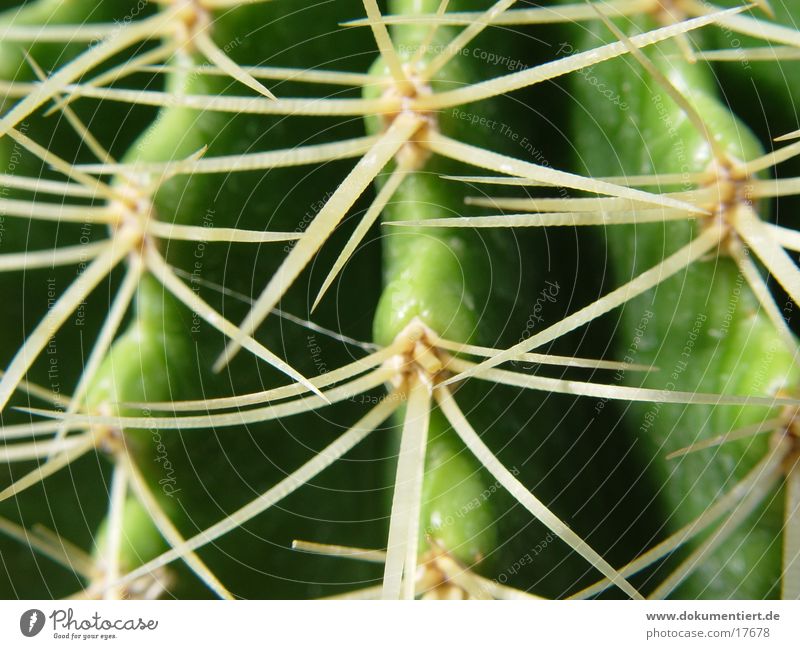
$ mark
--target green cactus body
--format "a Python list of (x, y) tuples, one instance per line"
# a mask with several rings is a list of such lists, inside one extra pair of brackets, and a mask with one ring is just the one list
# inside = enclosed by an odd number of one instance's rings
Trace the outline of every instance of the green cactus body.
[(420, 541), (420, 548), (431, 542), (430, 536), (441, 547), (449, 550), (457, 558), (468, 565), (480, 562), (486, 554), (494, 551), (499, 543), (495, 523), (498, 512), (493, 505), (491, 483), (439, 415), (432, 418), (432, 430), (426, 458), (426, 476), (423, 489), (422, 537)]
[[(21, 494), (19, 503), (3, 502), (1, 512), (29, 526), (39, 522), (85, 547), (93, 544), (95, 521), (103, 515), (104, 502), (90, 494), (101, 492), (105, 486), (96, 461), (85, 459), (75, 464), (75, 475), (54, 476), (51, 489), (66, 496), (55, 511), (45, 491)], [(6, 316), (1, 324), (3, 365), (25, 339), (19, 323), (35, 321), (43, 312), (32, 304), (47, 304), (47, 295), (55, 296), (76, 271), (58, 268), (25, 270), (23, 282), (20, 273), (3, 274), (0, 280)], [(85, 47), (85, 43), (27, 42), (23, 40), (1, 40), (0, 45), (0, 109), (6, 111), (37, 79), (36, 65), (47, 75), (70, 61)], [(49, 25), (90, 25), (124, 20), (136, 10), (136, 1), (37, 0), (14, 8), (3, 2), (2, 24), (17, 27)], [(60, 395), (68, 395), (83, 362), (80, 352), (86, 332), (96, 329), (104, 305), (89, 300), (68, 324), (50, 339), (47, 360), (34, 367), (29, 376)], [(34, 228), (26, 219), (11, 216), (0, 208), (0, 253), (55, 249), (60, 245), (82, 245), (98, 240), (102, 225), (40, 222)], [(63, 596), (83, 587), (75, 571), (39, 563), (28, 548), (14, 547), (13, 541), (3, 538), (0, 547), (5, 559), (19, 566), (26, 579), (8, 580), (4, 576), (0, 590), (27, 598), (36, 596), (37, 589)], [(46, 116), (44, 107), (17, 125), (17, 131), (72, 164), (91, 161), (91, 155), (61, 114)], [(153, 109), (134, 108), (127, 116), (129, 130), (120, 134), (108, 107), (75, 107), (75, 114), (100, 139), (115, 140), (113, 150), (119, 151), (130, 145), (135, 132), (152, 119)], [(8, 137), (0, 139), (0, 166), (12, 181), (17, 178), (62, 179), (19, 141)], [(41, 195), (4, 183), (0, 192), (2, 200), (52, 200), (45, 191)], [(20, 469), (2, 466), (3, 483), (8, 483), (21, 476)], [(27, 420), (7, 408), (2, 415), (4, 425)], [(36, 405), (28, 399), (17, 399), (17, 405)], [(143, 8), (140, 18), (152, 13), (151, 7)]]
[[(192, 341), (183, 323), (184, 317), (179, 304), (151, 277), (144, 276), (139, 281), (132, 320), (110, 349), (87, 391), (85, 405), (86, 411), (112, 415), (124, 415), (139, 411), (121, 404), (176, 399), (185, 397), (197, 374)], [(174, 521), (181, 521), (180, 493), (182, 489), (174, 463), (177, 445), (169, 442), (171, 431), (151, 429), (97, 430), (98, 447), (107, 454), (116, 471), (130, 472), (128, 460), (141, 475), (155, 505)], [(170, 546), (154, 522), (149, 503), (134, 492), (126, 497), (121, 517), (118, 568), (124, 574), (155, 558)], [(96, 544), (98, 565), (103, 566), (106, 559), (109, 518), (99, 527)], [(175, 585), (166, 573), (139, 584), (139, 589), (171, 588)], [(190, 588), (183, 589), (179, 585), (178, 593), (197, 593)], [(192, 584), (181, 571), (184, 584)], [(128, 589), (132, 598), (137, 591)]]
[[(383, 254), (384, 287), (374, 320), (374, 338), (380, 345), (388, 345), (416, 319), (440, 336), (453, 341), (496, 344), (490, 333), (497, 330), (498, 319), (490, 316), (513, 310), (507, 284), (498, 278), (512, 278), (519, 272), (510, 253), (516, 245), (509, 233), (492, 233), (487, 237), (463, 230), (431, 230), (399, 229), (384, 225)], [(423, 485), (419, 551), (422, 558), (443, 551), (467, 565), (474, 565), (497, 549), (495, 497), (485, 497), (491, 481), (450, 428), (446, 419), (436, 411), (432, 412)], [(467, 186), (443, 180), (440, 175), (463, 173), (463, 167), (416, 149), (411, 143), (397, 157), (412, 167), (382, 214), (382, 222), (454, 216), (463, 213)], [(475, 79), (477, 71), (464, 57), (456, 57), (429, 82), (432, 90), (453, 87)], [(392, 33), (395, 46), (406, 62), (425, 45), (430, 28), (401, 26)], [(463, 121), (448, 110), (431, 116), (433, 127), (448, 135), (464, 129)], [(428, 45), (430, 51), (419, 56), (421, 66), (443, 48), (456, 32), (442, 27)], [(435, 10), (435, 1), (421, 7), (418, 3), (394, 2), (390, 9), (397, 12)], [(387, 126), (382, 116), (367, 117), (368, 132), (381, 133)], [(385, 78), (389, 71), (380, 59), (371, 67), (374, 75)], [(376, 85), (365, 89), (365, 96), (375, 98), (387, 90)], [(386, 181), (387, 175), (378, 181), (379, 189)]]
[[(531, 328), (529, 312), (514, 295), (535, 295), (539, 301), (547, 290), (553, 303), (559, 287), (527, 269), (536, 267), (542, 239), (502, 230), (391, 227), (391, 223), (454, 217), (479, 213), (464, 203), (474, 188), (441, 177), (470, 173), (467, 166), (413, 149), (413, 144), (402, 151), (392, 169), (410, 159), (418, 165), (406, 176), (383, 212), (384, 287), (375, 316), (374, 337), (380, 345), (388, 345), (414, 320), (420, 321), (436, 335), (456, 342), (493, 346), (515, 342), (513, 335)], [(536, 523), (537, 544), (522, 540), (520, 530), (530, 523), (529, 513), (518, 511), (499, 484), (488, 476), (455, 435), (437, 409), (431, 415), (420, 531), (420, 554), (444, 549), (469, 566), (488, 556), (480, 569), (502, 581), (557, 596), (586, 577), (582, 562), (563, 550), (550, 531)], [(595, 440), (585, 446), (575, 442), (575, 431), (585, 427), (589, 409), (558, 403), (557, 399), (493, 385), (488, 396), (480, 382), (461, 386), (458, 393), (470, 407), (470, 417), (492, 445), (506, 449), (505, 456), (518, 478), (558, 501), (563, 511), (580, 511), (579, 524), (604, 536), (598, 512), (585, 507), (585, 492), (577, 483), (565, 488), (562, 481), (550, 480), (554, 463), (581, 465), (591, 455), (598, 468), (583, 474), (600, 501), (626, 498), (605, 484), (607, 473), (621, 466), (617, 453)], [(462, 137), (492, 150), (514, 150), (514, 141), (497, 129), (477, 130), (472, 124), (502, 116), (497, 100), (432, 114), (430, 127), (450, 137)], [(398, 25), (391, 34), (397, 50), (411, 60), (425, 42), (432, 53), (419, 56), (421, 68), (454, 37), (455, 30), (441, 26), (428, 43), (428, 26)], [(486, 72), (473, 55), (457, 56), (429, 82), (433, 91), (457, 88), (480, 79)], [(614, 533), (600, 541), (627, 559), (634, 555), (628, 539)], [(396, 14), (434, 11), (436, 3), (395, 2), (389, 9)], [(380, 133), (388, 126), (382, 116), (367, 117), (368, 132)], [(372, 99), (387, 91), (377, 85), (366, 89), (365, 96)], [(386, 76), (388, 71), (380, 58), (372, 67), (372, 73)], [(554, 562), (560, 566), (557, 580), (548, 568)], [(453, 10), (474, 8), (458, 2)], [(529, 132), (529, 123), (517, 130), (512, 133)], [(379, 188), (387, 182), (388, 173), (377, 182)], [(547, 434), (551, 422), (560, 432)], [(624, 516), (622, 506), (611, 517)], [(558, 261), (551, 272), (561, 272)], [(498, 336), (505, 328), (510, 335)]]
[[(663, 389), (735, 394), (773, 393), (794, 388), (798, 377), (791, 349), (782, 341), (734, 263), (722, 253), (700, 261), (625, 306), (621, 321), (621, 340), (648, 314), (648, 325), (639, 342), (636, 362), (651, 363), (660, 370), (649, 374), (643, 385)], [(597, 66), (592, 73), (620, 93), (632, 110), (624, 112), (597, 99), (593, 86), (581, 79), (575, 87), (582, 104), (590, 107), (596, 122), (577, 115), (575, 133), (587, 171), (601, 175), (661, 173), (687, 174), (705, 170), (715, 161), (706, 140), (651, 76), (640, 70), (632, 74), (630, 62), (620, 61)], [(768, 439), (750, 438), (669, 461), (664, 456), (716, 433), (756, 424), (777, 414), (761, 408), (739, 408), (634, 404), (626, 416), (627, 426), (643, 451), (643, 461), (659, 480), (664, 518), (674, 530), (699, 516), (718, 497), (744, 476), (767, 453)], [(782, 526), (780, 507), (771, 507), (768, 514), (752, 518), (710, 557), (706, 558), (677, 594), (686, 597), (744, 598), (773, 596), (780, 573), (780, 548), (772, 541)], [(759, 143), (717, 98), (712, 76), (704, 65), (685, 63), (676, 47), (667, 44), (647, 53), (702, 115), (712, 136), (737, 160), (748, 160), (759, 154)], [(700, 226), (679, 222), (648, 225), (611, 226), (604, 233), (614, 261), (614, 272), (621, 284), (694, 237)], [(588, 36), (585, 45), (596, 42)]]
[[(379, 528), (375, 508), (358, 495), (379, 488), (377, 462), (366, 462), (377, 450), (374, 442), (358, 452), (356, 473), (345, 464), (332, 468), (322, 482), (298, 493), (281, 510), (274, 510), (205, 551), (212, 569), (226, 572), (226, 586), (241, 596), (314, 596), (329, 594), (335, 582), (357, 582), (373, 575), (370, 565), (336, 564), (331, 571), (328, 561), (290, 550), (293, 538), (368, 544)], [(209, 526), (257, 490), (280, 480), (364, 406), (355, 398), (326, 411), (322, 418), (313, 412), (282, 421), (235, 428), (222, 434), (199, 430), (190, 444), (178, 431), (160, 431), (159, 440), (174, 469), (179, 510), (174, 512), (176, 525), (188, 534), (199, 526)], [(168, 223), (263, 230), (302, 231), (341, 178), (343, 164), (335, 162), (309, 173), (286, 169), (178, 176), (161, 185), (151, 200), (154, 217)], [(328, 26), (343, 21), (358, 11), (358, 2), (309, 6), (297, 1), (238, 8), (213, 17), (211, 34), (218, 45), (243, 65), (264, 63), (304, 68), (332, 49), (355, 59), (364, 50), (363, 38), (330, 33)], [(199, 111), (179, 106), (164, 108), (125, 156), (130, 164), (185, 159), (207, 145), (206, 157), (293, 146), (297, 128), (353, 137), (358, 129), (333, 118), (272, 117)], [(188, 285), (232, 321), (240, 319), (244, 304), (220, 295), (207, 287), (222, 284), (248, 296), (259, 288), (262, 278), (272, 275), (290, 245), (278, 243), (260, 245), (169, 241), (157, 243), (168, 262), (184, 270)], [(202, 386), (206, 394), (243, 393), (284, 384), (286, 376), (245, 354), (225, 374), (214, 374), (209, 368), (225, 339), (196, 314), (181, 308), (170, 319), (174, 337), (189, 344), (183, 355), (191, 359), (178, 383)], [(350, 360), (350, 350), (335, 343), (325, 344), (325, 336), (278, 320), (258, 334), (269, 349), (303, 350), (289, 360), (309, 377)], [(199, 54), (182, 50), (170, 62), (178, 69), (167, 75), (166, 87), (174, 93), (240, 95), (243, 89), (229, 78), (199, 73), (196, 66), (206, 65)], [(351, 323), (335, 324), (339, 314), (324, 304), (314, 321), (349, 328), (355, 337), (367, 338), (360, 298), (350, 300)], [(163, 470), (145, 458), (154, 451), (144, 431), (143, 465), (152, 468), (146, 476), (153, 490), (162, 488)], [(308, 306), (300, 286), (280, 304), (288, 313), (307, 314)], [(369, 273), (355, 272), (347, 278), (368, 295), (375, 292), (378, 284)], [(258, 24), (275, 24), (269, 39), (240, 38)], [(230, 559), (247, 547), (253, 559), (245, 564)], [(250, 268), (247, 274), (230, 273), (227, 267)], [(356, 267), (375, 260), (373, 253), (355, 263)], [(330, 585), (318, 579), (323, 564)], [(265, 538), (275, 552), (261, 552)], [(301, 47), (297, 45), (300, 34), (310, 39)], [(344, 484), (345, 493), (325, 485)], [(276, 443), (288, 434), (294, 443)], [(254, 572), (267, 581), (255, 585)], [(282, 91), (289, 93), (294, 84), (288, 81)], [(329, 523), (316, 524), (334, 511)], [(171, 393), (161, 400), (180, 398)]]

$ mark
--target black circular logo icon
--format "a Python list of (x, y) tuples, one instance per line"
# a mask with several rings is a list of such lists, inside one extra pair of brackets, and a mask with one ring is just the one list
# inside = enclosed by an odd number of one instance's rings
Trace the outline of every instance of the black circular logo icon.
[(44, 626), (45, 622), (45, 615), (41, 610), (35, 609), (30, 609), (22, 614), (20, 621), (20, 629), (23, 635), (27, 637), (33, 637), (40, 633)]

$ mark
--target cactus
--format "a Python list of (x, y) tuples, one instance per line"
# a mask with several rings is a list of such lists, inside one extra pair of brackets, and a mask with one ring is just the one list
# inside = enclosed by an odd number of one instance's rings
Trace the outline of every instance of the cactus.
[[(7, 569), (0, 586), (5, 597), (433, 598), (486, 599), (613, 597), (800, 597), (797, 345), (790, 316), (800, 297), (800, 273), (786, 250), (800, 250), (797, 234), (777, 219), (800, 189), (788, 170), (797, 153), (791, 76), (800, 43), (789, 2), (711, 5), (690, 0), (621, 0), (526, 7), (512, 0), (347, 0), (310, 6), (298, 0), (173, 0), (157, 3), (36, 0), (21, 7), (9, 2), (0, 20), (0, 156), (2, 160), (0, 282), (7, 303), (0, 396), (1, 435), (0, 548)], [(766, 115), (782, 131), (762, 133), (733, 90), (743, 73), (780, 98)], [(737, 54), (754, 68), (733, 69)]]

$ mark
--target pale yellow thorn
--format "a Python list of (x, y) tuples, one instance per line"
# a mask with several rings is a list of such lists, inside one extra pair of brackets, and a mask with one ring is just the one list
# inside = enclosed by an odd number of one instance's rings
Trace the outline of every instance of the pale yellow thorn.
[(24, 25), (5, 24), (0, 27), (0, 41), (6, 42), (29, 43), (89, 43), (107, 38), (117, 33), (120, 28), (118, 24), (110, 23), (98, 23), (94, 24), (58, 24)]
[(0, 174), (0, 187), (19, 189), (36, 193), (47, 194), (53, 194), (62, 197), (93, 197), (94, 193), (89, 189), (84, 186), (77, 183), (57, 181), (19, 176), (12, 174)]
[(776, 16), (774, 10), (771, 5), (769, 0), (751, 0), (753, 4), (757, 5), (767, 16), (774, 19)]
[(119, 219), (119, 214), (109, 207), (96, 207), (72, 205), (67, 205), (59, 203), (48, 203), (34, 200), (0, 199), (0, 211), (4, 216), (51, 221), (55, 221), (79, 223), (89, 223), (112, 224)]
[(766, 227), (770, 230), (772, 237), (783, 247), (800, 253), (800, 231), (769, 223), (765, 223)]
[[(610, 197), (554, 198), (516, 198), (494, 197), (467, 197), (464, 202), (469, 205), (506, 210), (514, 210), (536, 212), (584, 212), (599, 211), (608, 212), (640, 210), (649, 205), (644, 201)], [(695, 202), (706, 197), (712, 197), (711, 190), (693, 190), (688, 192), (667, 193), (666, 196), (678, 200), (691, 200)]]
[[(149, 182), (144, 185), (140, 191), (147, 196), (152, 196), (170, 179), (177, 175), (171, 168), (167, 168), (157, 177), (150, 177)], [(184, 158), (173, 161), (176, 163), (192, 163), (201, 159), (206, 153), (208, 149), (208, 145), (203, 145), (196, 151)], [(134, 172), (135, 177), (140, 174)]]
[(539, 213), (508, 214), (484, 216), (424, 219), (411, 221), (395, 221), (386, 224), (390, 226), (403, 227), (448, 228), (496, 228), (606, 226), (624, 224), (641, 224), (693, 220), (695, 214), (687, 214), (686, 210), (676, 209), (655, 208), (626, 211), (606, 212), (599, 211), (593, 212)]
[[(419, 111), (442, 110), (505, 94), (574, 72), (620, 56), (628, 52), (624, 43), (616, 42), (584, 52), (569, 56), (531, 68), (453, 90), (419, 97), (412, 102), (411, 108)], [(745, 6), (732, 9), (680, 22), (632, 37), (630, 42), (637, 47), (645, 47), (674, 37), (713, 23), (726, 16), (741, 12)]]
[(782, 425), (782, 419), (775, 418), (740, 428), (730, 432), (714, 436), (700, 441), (670, 453), (665, 457), (668, 460), (679, 458), (689, 454), (715, 447), (734, 441), (775, 431)]
[(49, 456), (56, 453), (67, 451), (77, 446), (81, 445), (89, 439), (90, 434), (83, 434), (78, 436), (68, 437), (62, 440), (55, 439), (46, 441), (32, 442), (16, 444), (5, 444), (0, 447), (0, 462), (4, 463), (8, 463), (33, 460)]
[[(55, 433), (62, 424), (57, 420), (49, 419), (51, 420), (33, 422), (11, 425), (7, 425), (0, 428), (0, 439), (5, 443), (12, 439), (16, 439), (41, 436)], [(86, 428), (83, 424), (70, 426), (69, 430), (76, 430)], [(62, 404), (54, 404), (60, 406), (66, 406), (66, 402)]]
[(747, 206), (739, 206), (733, 212), (731, 219), (733, 225), (737, 232), (754, 252), (773, 276), (789, 295), (796, 304), (800, 305), (800, 272), (794, 262), (774, 238), (771, 231), (751, 208)]
[[(653, 592), (649, 594), (648, 599), (663, 599), (668, 596), (687, 578), (721, 545), (727, 540), (730, 536), (756, 509), (780, 480), (781, 474), (780, 470), (774, 470), (754, 483), (751, 489), (733, 509), (731, 513), (716, 530), (695, 549)], [(782, 450), (787, 450), (783, 445)]]
[[(115, 162), (111, 156), (84, 124), (71, 108), (65, 105), (61, 109), (66, 119), (76, 133), (98, 159), (104, 162)], [(44, 72), (32, 56), (26, 52), (25, 56), (38, 78), (42, 82), (46, 80), (46, 76)], [(46, 115), (49, 115), (51, 111), (47, 111)], [(54, 97), (58, 100), (58, 94)]]
[[(524, 361), (532, 363), (596, 369), (602, 369), (628, 371), (643, 371), (647, 372), (657, 369), (648, 365), (591, 359), (576, 357), (534, 353), (526, 353), (519, 356), (515, 361)], [(459, 353), (484, 357), (493, 357), (504, 350), (487, 347), (467, 344), (451, 341), (432, 335), (432, 341), (436, 347)]]
[(115, 160), (88, 128), (68, 105), (64, 105), (61, 109), (68, 122), (91, 152), (100, 160), (106, 163), (113, 163)]
[(319, 543), (300, 540), (293, 540), (291, 548), (296, 550), (308, 553), (332, 557), (345, 558), (364, 561), (372, 563), (384, 563), (386, 559), (386, 552), (380, 550), (368, 549), (346, 546)]
[[(32, 397), (36, 397), (57, 407), (65, 407), (70, 398), (68, 394), (58, 393), (51, 388), (46, 388), (32, 382), (25, 380), (21, 380), (18, 385), (18, 389)], [(0, 378), (4, 375), (4, 371), (0, 371)]]
[[(634, 186), (659, 186), (682, 185), (688, 183), (700, 183), (708, 179), (708, 174), (703, 172), (683, 174), (626, 175), (622, 176), (595, 177), (596, 179), (617, 185)], [(523, 178), (508, 176), (452, 176), (444, 175), (443, 179), (474, 184), (504, 185), (511, 186), (547, 186), (547, 183)]]
[(49, 340), (69, 316), (102, 280), (109, 274), (119, 261), (129, 253), (135, 240), (133, 236), (123, 234), (117, 236), (112, 245), (98, 256), (72, 283), (69, 287), (55, 302), (17, 352), (0, 380), (0, 412), (4, 408), (17, 386)]
[[(338, 331), (320, 325), (308, 319), (302, 318), (285, 310), (278, 308), (273, 308), (271, 313), (286, 321), (342, 343), (370, 353), (382, 348), (374, 343), (360, 340), (344, 334)], [(195, 277), (197, 284), (245, 304), (252, 305), (254, 301), (250, 296), (209, 280)], [(175, 273), (191, 280), (191, 273), (177, 268)]]
[(446, 387), (438, 387), (434, 392), (437, 402), (453, 428), (467, 447), (489, 473), (521, 504), (537, 519), (570, 547), (633, 599), (643, 599), (638, 591), (564, 522), (530, 492), (497, 458), (484, 443), (472, 427)]
[(425, 81), (432, 79), (442, 68), (467, 47), (467, 45), (508, 9), (514, 4), (516, 0), (498, 0), (482, 14), (479, 15), (447, 44), (441, 52), (425, 66), (420, 77)]
[(173, 271), (153, 246), (148, 246), (145, 252), (145, 258), (147, 267), (150, 271), (174, 296), (206, 322), (232, 340), (240, 340), (242, 345), (255, 355), (286, 375), (304, 385), (307, 389), (321, 397), (321, 393), (301, 374), (295, 370), (288, 364), (249, 335), (242, 337), (240, 329), (226, 319), (176, 276)]
[(384, 63), (387, 67), (396, 84), (401, 88), (405, 88), (409, 83), (394, 45), (385, 24), (382, 21), (381, 13), (376, 0), (363, 0), (363, 5), (371, 22), (372, 32)]
[(354, 252), (369, 230), (379, 217), (411, 169), (402, 163), (396, 167), (375, 198), (355, 229), (324, 281), (312, 306), (312, 312), (316, 309), (319, 303)]
[(431, 396), (428, 385), (413, 375), (409, 392), (400, 443), (395, 478), (383, 582), (382, 600), (413, 599), (415, 590), (422, 492), (431, 406)]
[(264, 243), (290, 241), (299, 239), (304, 235), (296, 232), (277, 232), (198, 226), (168, 223), (161, 221), (150, 221), (147, 226), (148, 232), (156, 237), (169, 240), (179, 240), (201, 242), (256, 243)]
[[(739, 16), (738, 15), (720, 15), (715, 22), (721, 27), (729, 29), (742, 34), (762, 39), (769, 42), (773, 42), (794, 47), (800, 47), (800, 33), (797, 29), (771, 22), (745, 16)], [(698, 15), (708, 14), (717, 8), (696, 0), (688, 0), (692, 12)], [(748, 9), (745, 5), (742, 9)]]
[[(717, 162), (724, 163), (728, 161), (728, 155), (724, 147), (711, 131), (702, 116), (689, 100), (670, 80), (641, 50), (633, 41), (608, 18), (598, 12), (606, 27), (625, 45), (636, 60), (647, 72), (666, 92), (688, 119), (698, 133), (704, 138)], [(694, 55), (684, 33), (677, 36), (679, 44), (683, 43), (690, 53), (685, 53), (692, 63), (694, 60)]]
[(690, 64), (694, 64), (698, 61), (695, 49), (686, 34), (682, 34), (676, 37), (676, 42), (685, 60)]
[[(243, 70), (257, 79), (281, 80), (332, 85), (342, 85), (350, 87), (360, 87), (377, 84), (381, 81), (380, 77), (362, 73), (337, 71), (316, 68), (305, 70), (300, 68), (265, 66), (241, 66)], [(188, 74), (195, 74), (215, 76), (225, 76), (224, 72), (216, 68), (204, 65), (145, 65), (139, 68), (141, 72), (162, 73), (173, 73), (180, 72)]]
[(113, 471), (109, 496), (109, 504), (106, 517), (106, 530), (105, 545), (102, 549), (102, 561), (101, 580), (105, 587), (103, 599), (122, 600), (122, 593), (110, 586), (118, 580), (120, 575), (120, 552), (123, 538), (124, 518), (128, 484), (128, 474), (124, 464), (116, 463)]
[(360, 116), (391, 113), (401, 108), (401, 99), (392, 97), (373, 99), (343, 98), (282, 98), (268, 101), (265, 97), (255, 97), (220, 95), (176, 95), (168, 92), (151, 90), (137, 90), (105, 87), (101, 88), (79, 85), (68, 85), (66, 89), (71, 95), (108, 101), (158, 107), (181, 107), (195, 110), (242, 114), (333, 117), (334, 116)]
[[(132, 300), (140, 281), (143, 268), (140, 258), (133, 258), (129, 262), (125, 275), (107, 314), (88, 359), (85, 364), (79, 380), (66, 409), (67, 415), (77, 412), (103, 361), (111, 345)], [(65, 421), (56, 433), (56, 439), (61, 439), (69, 432), (69, 427)]]
[[(800, 138), (800, 130), (796, 130), (775, 138), (775, 141), (781, 142), (795, 139)], [(798, 50), (798, 54), (800, 55), (800, 50)]]
[[(166, 42), (100, 74), (87, 81), (81, 82), (81, 87), (103, 87), (139, 70), (143, 70), (148, 64), (166, 60), (176, 51), (177, 46), (174, 40)], [(46, 112), (46, 116), (64, 108), (79, 97), (73, 94), (62, 98), (55, 102), (53, 107)]]
[[(751, 492), (754, 485), (765, 475), (770, 474), (777, 469), (784, 459), (784, 454), (769, 453), (756, 464), (747, 475), (726, 493), (715, 501), (696, 518), (643, 554), (620, 569), (620, 573), (626, 577), (633, 575), (663, 558), (704, 531), (724, 514), (731, 510)], [(607, 578), (588, 587), (573, 595), (568, 599), (581, 599), (590, 597), (607, 589), (611, 583)]]
[[(787, 161), (797, 156), (800, 152), (800, 140), (791, 144), (766, 154), (746, 163), (741, 166), (741, 172), (750, 176), (752, 176), (760, 172)], [(781, 139), (788, 140), (791, 133)]]
[(14, 128), (9, 128), (8, 135), (41, 160), (46, 163), (65, 176), (78, 182), (91, 192), (92, 197), (102, 197), (114, 201), (118, 196), (114, 188), (81, 171), (74, 165), (57, 156), (47, 149), (36, 143), (29, 137)]
[(778, 307), (770, 290), (760, 272), (744, 247), (738, 240), (733, 240), (729, 246), (729, 251), (758, 301), (775, 327), (778, 335), (783, 341), (787, 350), (795, 356), (795, 362), (798, 352), (798, 341), (788, 324), (782, 312)]
[(19, 99), (24, 97), (31, 93), (36, 88), (38, 84), (34, 82), (13, 82), (2, 80), (0, 80), (0, 95), (4, 96), (7, 99)]
[(737, 62), (748, 61), (767, 61), (772, 62), (800, 60), (800, 48), (785, 46), (780, 46), (776, 47), (734, 48), (729, 49), (698, 51), (695, 53), (698, 59), (711, 62), (718, 61), (733, 61)]
[(89, 578), (93, 572), (91, 558), (82, 551), (47, 530), (53, 538), (49, 538), (43, 534), (28, 530), (4, 518), (0, 518), (0, 532), (39, 553), (66, 568), (74, 571), (84, 578)]
[(149, 425), (162, 430), (190, 430), (194, 429), (239, 426), (278, 419), (308, 412), (337, 403), (381, 386), (397, 375), (397, 369), (390, 367), (379, 367), (361, 377), (343, 385), (328, 390), (322, 396), (310, 395), (295, 400), (252, 409), (226, 413), (180, 416), (144, 416), (138, 417), (84, 414), (78, 413), (69, 415), (63, 412), (30, 408), (19, 408), (22, 411), (67, 422), (71, 425), (83, 424), (89, 426), (111, 426), (119, 428), (144, 428)]
[(0, 493), (0, 502), (7, 500), (30, 487), (42, 481), (85, 454), (95, 447), (96, 440), (91, 436), (82, 440), (82, 443), (69, 449), (47, 461), (9, 486)]
[(171, 176), (180, 175), (223, 173), (268, 169), (305, 165), (357, 157), (367, 152), (379, 139), (374, 136), (367, 136), (330, 143), (303, 146), (264, 152), (246, 153), (230, 155), (158, 162), (135, 162), (110, 165), (95, 164), (77, 165), (76, 168), (89, 173), (103, 174), (140, 173), (162, 174)]
[(27, 270), (38, 268), (54, 268), (60, 266), (79, 264), (97, 256), (112, 245), (106, 240), (94, 242), (45, 250), (29, 251), (14, 253), (0, 254), (0, 272)]
[[(494, 17), (490, 24), (497, 25), (538, 25), (560, 23), (570, 23), (593, 20), (597, 16), (588, 2), (551, 7), (535, 7), (509, 10)], [(416, 24), (430, 24), (435, 26), (454, 25), (452, 26), (469, 25), (481, 17), (482, 12), (478, 11), (448, 12), (444, 14), (438, 12), (434, 14), (400, 14), (383, 16), (380, 20), (387, 25)], [(657, 7), (658, 0), (607, 0), (595, 4), (601, 12), (613, 17), (631, 15), (650, 11)], [(355, 27), (370, 26), (373, 22), (370, 18), (348, 21), (343, 25)]]
[(168, 32), (172, 28), (175, 19), (182, 8), (177, 4), (167, 9), (141, 21), (132, 22), (129, 26), (116, 29), (101, 42), (70, 61), (23, 99), (12, 107), (0, 120), (0, 136), (4, 135), (49, 100), (66, 89), (68, 85), (99, 64), (124, 49), (142, 40), (158, 37)]
[(668, 403), (685, 404), (755, 406), (773, 407), (780, 406), (800, 406), (800, 400), (787, 397), (732, 395), (634, 387), (552, 378), (494, 369), (476, 370), (477, 364), (457, 358), (450, 360), (449, 367), (462, 372), (474, 371), (473, 378), (500, 384), (552, 393), (636, 402)]
[(65, 556), (69, 557), (70, 561), (75, 564), (91, 566), (91, 556), (81, 548), (75, 544), (61, 536), (52, 530), (39, 523), (34, 523), (31, 528), (32, 535), (55, 548), (59, 548)]
[(787, 473), (785, 484), (785, 496), (782, 565), (781, 600), (800, 600), (800, 463), (796, 460)]
[(277, 484), (238, 510), (207, 529), (126, 575), (116, 585), (129, 583), (162, 567), (214, 541), (259, 515), (298, 489), (339, 459), (364, 439), (393, 414), (403, 401), (397, 394), (392, 394), (378, 404), (341, 436), (315, 456)]
[(435, 153), (468, 164), (492, 171), (535, 180), (557, 187), (563, 187), (612, 196), (660, 206), (683, 210), (692, 213), (706, 214), (706, 210), (692, 204), (667, 197), (601, 181), (592, 178), (558, 170), (493, 152), (457, 141), (439, 133), (431, 132), (423, 144)]
[(468, 377), (516, 358), (521, 354), (528, 352), (557, 338), (593, 320), (649, 290), (699, 259), (718, 246), (725, 234), (725, 229), (720, 226), (711, 226), (690, 242), (629, 282), (553, 325), (469, 370), (444, 382), (445, 385)]
[[(125, 404), (131, 407), (175, 412), (182, 412), (200, 410), (204, 412), (232, 408), (238, 408), (265, 403), (303, 394), (307, 389), (301, 384), (295, 383), (290, 385), (252, 393), (227, 397), (201, 399), (170, 402), (135, 403)], [(374, 368), (397, 353), (402, 346), (399, 341), (394, 344), (344, 366), (308, 380), (320, 389), (341, 381), (350, 379), (366, 371)]]
[[(116, 460), (125, 464), (130, 478), (131, 489), (165, 540), (173, 547), (178, 546), (186, 541), (177, 529), (150, 490), (145, 479), (126, 451), (122, 451)], [(219, 580), (201, 559), (193, 552), (189, 552), (183, 558), (191, 570), (218, 596), (222, 599), (231, 600), (235, 598), (222, 584)]]
[(796, 177), (792, 178), (777, 178), (766, 180), (759, 180), (751, 181), (748, 186), (748, 194), (750, 198), (768, 198), (790, 196), (800, 194), (800, 178)]
[(360, 160), (321, 209), (306, 230), (305, 235), (292, 249), (280, 267), (275, 273), (240, 326), (241, 332), (226, 348), (214, 365), (214, 369), (219, 371), (234, 357), (241, 345), (240, 338), (251, 334), (263, 321), (345, 216), (348, 211), (381, 170), (413, 135), (421, 123), (421, 117), (404, 112), (396, 118), (390, 127)]
[(235, 62), (222, 50), (221, 50), (207, 33), (203, 31), (199, 31), (194, 34), (192, 42), (203, 55), (212, 63), (228, 74), (229, 76), (262, 95), (272, 100), (276, 99), (275, 95), (265, 86), (250, 75), (247, 71), (243, 69)]
[[(438, 28), (438, 22), (429, 26), (427, 33), (409, 62), (410, 69), (415, 69), (418, 64), (427, 53), (432, 43)], [(440, 0), (435, 16), (439, 19), (446, 14), (449, 3), (449, 0)]]

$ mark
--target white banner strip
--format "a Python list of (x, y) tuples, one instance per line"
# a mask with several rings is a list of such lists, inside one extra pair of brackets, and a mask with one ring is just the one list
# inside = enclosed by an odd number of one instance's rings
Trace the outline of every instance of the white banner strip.
[(488, 602), (357, 602), (285, 601), (193, 602), (161, 601), (98, 602), (4, 601), (0, 603), (0, 647), (103, 646), (119, 648), (182, 647), (197, 643), (202, 647), (313, 647), (359, 649), (407, 649), (411, 646), (432, 647), (624, 647), (800, 647), (800, 602), (643, 602), (621, 601), (570, 602), (530, 601)]

